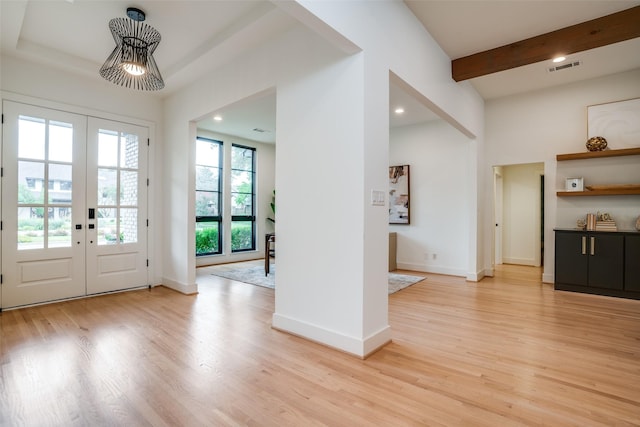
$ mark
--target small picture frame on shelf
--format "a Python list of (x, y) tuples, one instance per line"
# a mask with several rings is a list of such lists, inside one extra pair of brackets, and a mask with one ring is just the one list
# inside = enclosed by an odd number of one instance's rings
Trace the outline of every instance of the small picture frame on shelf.
[(582, 177), (578, 178), (567, 178), (566, 181), (566, 186), (565, 191), (569, 192), (574, 191), (584, 191), (584, 181)]

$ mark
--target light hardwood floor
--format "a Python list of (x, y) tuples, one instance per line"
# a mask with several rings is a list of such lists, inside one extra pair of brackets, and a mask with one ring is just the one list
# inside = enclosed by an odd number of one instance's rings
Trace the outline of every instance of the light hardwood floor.
[(4, 312), (0, 314), (0, 425), (21, 426), (68, 425), (291, 426), (363, 426), (367, 425), (498, 426), (529, 425), (568, 426), (613, 426), (640, 425), (640, 301), (554, 291), (551, 285), (539, 283), (539, 269), (504, 266), (491, 278), (472, 284), (460, 278), (428, 274), (428, 279), (389, 297), (389, 313), (393, 342), (364, 361), (270, 328), (275, 291), (211, 276), (204, 267), (198, 271), (199, 296), (185, 296), (162, 287)]

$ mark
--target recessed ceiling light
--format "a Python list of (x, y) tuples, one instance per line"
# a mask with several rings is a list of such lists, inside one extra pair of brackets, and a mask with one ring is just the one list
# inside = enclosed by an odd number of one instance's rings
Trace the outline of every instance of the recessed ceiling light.
[(552, 59), (554, 63), (559, 63), (565, 61), (566, 59), (566, 57), (564, 56), (558, 56)]
[(222, 121), (222, 117), (219, 115), (215, 115), (213, 118), (214, 121)]
[(399, 107), (395, 109), (395, 113), (397, 114), (401, 114), (405, 112), (404, 108), (400, 107)]

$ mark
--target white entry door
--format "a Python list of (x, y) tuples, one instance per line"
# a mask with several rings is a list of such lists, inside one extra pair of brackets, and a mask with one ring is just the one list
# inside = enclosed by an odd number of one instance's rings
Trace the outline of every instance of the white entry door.
[(143, 127), (89, 117), (89, 137), (87, 155), (87, 294), (93, 294), (131, 288), (145, 285), (147, 281), (147, 177), (148, 129)]
[(2, 158), (3, 169), (2, 188), (2, 281), (0, 307), (7, 308), (142, 286), (147, 283), (147, 132), (146, 128), (18, 103), (6, 101), (2, 104), (4, 116)]
[(84, 232), (85, 160), (86, 117), (73, 114), (5, 101), (3, 105), (4, 119), (3, 131), (2, 230), (2, 307), (11, 307), (85, 295), (85, 236)]

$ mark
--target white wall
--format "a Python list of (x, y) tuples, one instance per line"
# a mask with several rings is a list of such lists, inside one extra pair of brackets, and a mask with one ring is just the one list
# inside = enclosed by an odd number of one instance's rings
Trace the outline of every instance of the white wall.
[[(287, 10), (320, 33), (336, 31), (363, 51), (345, 53), (331, 44), (342, 37), (319, 38), (307, 30), (298, 28), (199, 80), (165, 103), (167, 150), (165, 160), (167, 229), (166, 280), (182, 291), (194, 289), (195, 263), (193, 252), (193, 141), (196, 134), (194, 121), (223, 106), (270, 88), (276, 88), (278, 148), (276, 160), (276, 186), (278, 193), (278, 275), (276, 279), (276, 312), (273, 318), (273, 326), (363, 356), (391, 339), (387, 316), (387, 210), (383, 207), (370, 205), (371, 189), (387, 189), (389, 69), (404, 79), (469, 137), (482, 135), (482, 101), (469, 84), (455, 84), (450, 77), (450, 61), (402, 2), (292, 2), (286, 4)], [(476, 202), (469, 209), (472, 223), (476, 221)], [(399, 54), (400, 44), (413, 55)], [(473, 252), (474, 271), (477, 251)]]
[(3, 99), (9, 99), (80, 114), (136, 124), (149, 127), (151, 143), (149, 157), (149, 174), (150, 178), (149, 197), (149, 253), (150, 265), (149, 278), (150, 284), (159, 284), (163, 275), (162, 271), (163, 235), (162, 231), (163, 213), (161, 206), (162, 188), (161, 184), (162, 168), (161, 160), (164, 154), (162, 128), (156, 124), (162, 122), (162, 100), (156, 95), (123, 88), (101, 78), (96, 70), (95, 78), (70, 73), (64, 70), (43, 65), (12, 57), (2, 56), (0, 60), (0, 87)]
[(503, 180), (503, 225), (502, 254), (504, 263), (536, 266), (540, 266), (540, 244), (541, 240), (540, 231), (540, 211), (541, 207), (540, 198), (540, 177), (544, 171), (544, 165), (538, 162), (537, 164), (507, 165), (501, 168)]
[(197, 292), (195, 281), (195, 254), (193, 250), (195, 242), (194, 213), (194, 190), (195, 174), (193, 165), (195, 139), (197, 134), (196, 121), (235, 102), (276, 87), (279, 80), (326, 62), (326, 44), (318, 38), (310, 38), (306, 30), (296, 28), (273, 40), (268, 40), (259, 48), (240, 57), (235, 61), (210, 73), (166, 100), (164, 115), (172, 119), (165, 122), (165, 132), (167, 144), (164, 162), (165, 196), (164, 205), (167, 221), (166, 250), (164, 260), (164, 283), (182, 292)]
[[(223, 141), (223, 160), (224, 164), (223, 195), (227, 195), (223, 202), (223, 230), (227, 230), (223, 238), (223, 254), (217, 255), (196, 257), (196, 265), (200, 266), (256, 259), (264, 256), (264, 237), (265, 233), (274, 231), (274, 224), (266, 219), (273, 216), (270, 205), (272, 198), (272, 193), (275, 187), (275, 145), (262, 143), (234, 136), (217, 133), (201, 129), (197, 131), (198, 136)], [(231, 209), (229, 197), (231, 189), (231, 182), (228, 178), (231, 168), (231, 148), (233, 144), (256, 148), (256, 204), (255, 208), (256, 214), (256, 251), (232, 253), (229, 230), (231, 226)]]
[(360, 2), (321, 2), (308, 0), (299, 2), (327, 23), (330, 28), (338, 32), (368, 53), (376, 56), (380, 63), (402, 82), (405, 90), (467, 136), (472, 143), (473, 156), (467, 166), (473, 177), (469, 184), (475, 186), (469, 197), (469, 230), (471, 238), (467, 250), (469, 260), (467, 274), (468, 280), (480, 280), (484, 275), (484, 254), (481, 248), (483, 240), (482, 224), (484, 212), (482, 205), (485, 199), (484, 175), (480, 173), (479, 163), (483, 157), (484, 132), (483, 113), (483, 100), (468, 82), (455, 83), (451, 77), (450, 60), (413, 14), (401, 1)]
[[(355, 283), (354, 296), (362, 289), (363, 298), (361, 302), (363, 346), (364, 354), (381, 337), (388, 336), (386, 321), (387, 299), (385, 279), (386, 273), (388, 241), (387, 229), (388, 216), (385, 209), (370, 205), (371, 190), (384, 190), (388, 184), (388, 77), (390, 70), (421, 96), (420, 100), (438, 112), (469, 137), (475, 136), (482, 142), (482, 100), (468, 84), (455, 84), (450, 77), (450, 61), (403, 2), (322, 2), (306, 1), (297, 2), (328, 26), (323, 30), (318, 30), (317, 22), (313, 22), (313, 28), (323, 35), (336, 31), (362, 50), (362, 70), (359, 78), (353, 79), (351, 85), (363, 85), (362, 99), (344, 97), (361, 95), (351, 87), (338, 96), (330, 85), (320, 89), (323, 93), (328, 90), (334, 97), (332, 102), (341, 113), (338, 122), (340, 126), (338, 146), (349, 147), (356, 143), (349, 137), (362, 138), (362, 159), (353, 154), (349, 166), (355, 178), (362, 162), (364, 180), (342, 188), (335, 187), (331, 199), (346, 200), (345, 206), (355, 206), (351, 198), (355, 197), (362, 207), (352, 212), (356, 216), (361, 209), (364, 217), (361, 243), (353, 247), (353, 241), (340, 238), (333, 247), (340, 247), (340, 241), (357, 250), (350, 255), (350, 264), (344, 258), (339, 262), (347, 267), (355, 280), (360, 280), (354, 268), (362, 270), (363, 283)], [(328, 227), (343, 230), (344, 218), (336, 218), (326, 222)], [(338, 86), (352, 78), (353, 67), (348, 72), (335, 78)], [(476, 202), (473, 194), (470, 218), (477, 219)], [(475, 233), (472, 233), (474, 244), (472, 270), (476, 271)], [(334, 284), (323, 283), (337, 289), (345, 286), (342, 281)], [(360, 119), (363, 132), (353, 133)], [(280, 188), (280, 169), (278, 165), (277, 187)], [(284, 308), (276, 301), (276, 311)], [(333, 35), (328, 35), (327, 40), (334, 41)], [(324, 85), (330, 82), (309, 82)], [(351, 105), (351, 109), (344, 109), (343, 105)], [(297, 313), (305, 308), (295, 307)], [(278, 159), (282, 140), (279, 140)], [(327, 135), (324, 128), (319, 135)], [(325, 289), (327, 295), (334, 291)], [(333, 112), (326, 117), (334, 118)]]
[(391, 128), (389, 155), (390, 165), (410, 164), (410, 202), (411, 216), (409, 225), (389, 225), (389, 231), (398, 232), (397, 257), (398, 268), (451, 275), (466, 276), (469, 260), (467, 251), (470, 239), (469, 226), (469, 216), (470, 172), (467, 166), (470, 156), (470, 144), (467, 138), (444, 121), (440, 120), (422, 124)]
[[(556, 175), (556, 154), (586, 151), (587, 130), (586, 111), (588, 105), (624, 100), (640, 96), (640, 69), (627, 72), (539, 91), (493, 100), (486, 103), (486, 154), (482, 172), (487, 186), (491, 186), (492, 166), (500, 165), (543, 162), (545, 171), (545, 250), (543, 281), (553, 282), (554, 250), (554, 227), (571, 227), (575, 223), (577, 211), (598, 210), (605, 208), (619, 215), (618, 206), (626, 211), (640, 208), (637, 197), (618, 198), (586, 197), (578, 200), (557, 198), (555, 193), (564, 182), (564, 178)], [(491, 210), (493, 205), (489, 202), (485, 207), (485, 235), (490, 236), (493, 228)], [(489, 254), (491, 250), (491, 239), (486, 239), (484, 252)], [(565, 206), (579, 204), (577, 210)], [(490, 270), (491, 266), (487, 264), (486, 269)], [(623, 207), (624, 203), (632, 206)]]

